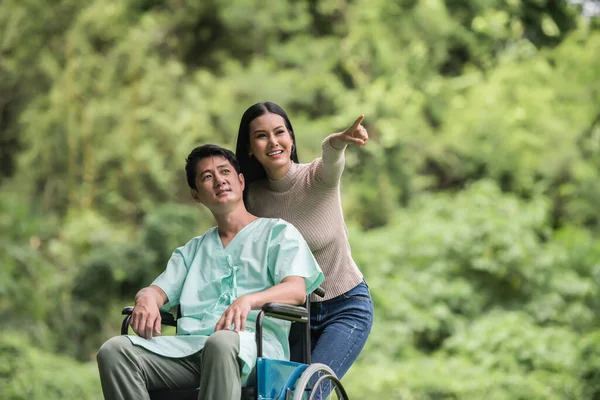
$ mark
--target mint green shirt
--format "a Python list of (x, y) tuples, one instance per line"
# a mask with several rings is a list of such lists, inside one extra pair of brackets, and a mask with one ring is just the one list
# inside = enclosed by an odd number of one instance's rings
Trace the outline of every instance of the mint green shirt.
[[(281, 219), (259, 218), (242, 229), (224, 249), (216, 227), (212, 228), (203, 235), (196, 237), (174, 251), (165, 270), (152, 284), (161, 288), (167, 296), (168, 302), (162, 309), (167, 309), (180, 304), (181, 315), (177, 322), (177, 335), (155, 337), (148, 339), (132, 335), (128, 336), (133, 343), (165, 357), (178, 358), (189, 356), (201, 350), (207, 338), (212, 334), (219, 319), (232, 302), (241, 296), (263, 291), (281, 282), (285, 277), (298, 276), (305, 278), (307, 294), (311, 292), (323, 281), (323, 275), (308, 246), (296, 228)], [(289, 359), (288, 337), (290, 322), (267, 318), (263, 321), (263, 351), (265, 357), (275, 359)], [(245, 330), (239, 333), (240, 341), (239, 357), (242, 362), (242, 376), (246, 376), (256, 363), (255, 323), (258, 310), (253, 310), (247, 318)]]

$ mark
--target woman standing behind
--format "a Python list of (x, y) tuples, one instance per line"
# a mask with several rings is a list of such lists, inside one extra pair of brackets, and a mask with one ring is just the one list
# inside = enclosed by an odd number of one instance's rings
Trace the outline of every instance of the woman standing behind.
[(368, 139), (367, 131), (361, 126), (362, 115), (346, 130), (329, 136), (322, 142), (322, 156), (307, 164), (299, 164), (294, 131), (285, 111), (276, 104), (269, 102), (254, 104), (243, 113), (237, 138), (236, 155), (246, 180), (246, 206), (250, 212), (260, 217), (280, 218), (293, 224), (303, 235), (325, 275), (325, 280), (322, 285), (326, 295), (322, 298), (311, 296), (312, 361), (329, 365), (340, 378), (346, 373), (362, 349), (371, 330), (373, 319), (373, 306), (368, 288), (359, 269), (352, 258), (341, 205), (340, 182), (344, 166), (344, 153), (348, 144), (364, 145)]

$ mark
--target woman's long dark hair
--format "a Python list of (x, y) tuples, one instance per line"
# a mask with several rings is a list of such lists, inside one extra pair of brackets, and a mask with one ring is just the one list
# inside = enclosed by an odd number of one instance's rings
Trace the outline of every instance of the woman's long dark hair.
[(286, 127), (290, 134), (293, 142), (291, 157), (292, 162), (299, 163), (297, 152), (297, 148), (296, 141), (292, 125), (285, 111), (277, 104), (270, 102), (262, 102), (253, 105), (246, 110), (242, 116), (238, 132), (236, 148), (236, 157), (240, 166), (240, 170), (245, 179), (244, 200), (247, 200), (247, 194), (250, 183), (268, 178), (263, 166), (259, 163), (255, 157), (249, 156), (250, 144), (250, 134), (249, 130), (250, 124), (253, 120), (265, 114), (270, 113), (279, 115), (284, 119)]

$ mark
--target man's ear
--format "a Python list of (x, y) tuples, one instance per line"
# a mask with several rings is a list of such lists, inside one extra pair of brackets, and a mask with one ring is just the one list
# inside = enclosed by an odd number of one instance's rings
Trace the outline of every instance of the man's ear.
[(195, 189), (190, 189), (190, 193), (192, 197), (196, 202), (201, 204), (200, 197), (198, 191)]
[(243, 174), (239, 172), (238, 177), (241, 186), (242, 192), (245, 188), (245, 179)]

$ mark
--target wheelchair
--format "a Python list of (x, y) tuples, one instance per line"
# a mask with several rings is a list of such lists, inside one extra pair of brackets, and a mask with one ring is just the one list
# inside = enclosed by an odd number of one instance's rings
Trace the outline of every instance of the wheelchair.
[[(331, 384), (336, 395), (339, 400), (348, 400), (348, 396), (340, 381), (332, 370), (327, 365), (318, 363), (311, 364), (310, 323), (310, 302), (308, 298), (304, 306), (298, 306), (276, 303), (266, 303), (257, 315), (255, 335), (257, 348), (257, 360), (254, 372), (246, 385), (242, 389), (241, 400), (313, 400), (317, 394), (319, 386), (327, 381)], [(289, 361), (269, 359), (262, 357), (262, 322), (265, 317), (280, 319), (303, 325), (303, 332), (302, 343), (304, 351), (300, 360)], [(196, 400), (198, 395), (197, 389), (189, 390), (174, 389), (149, 392), (151, 400)], [(125, 315), (121, 328), (121, 334), (128, 334), (133, 306), (123, 308), (122, 315)], [(162, 325), (177, 327), (176, 319), (172, 313), (161, 311)], [(314, 292), (318, 295), (323, 296), (323, 290), (319, 288)]]

